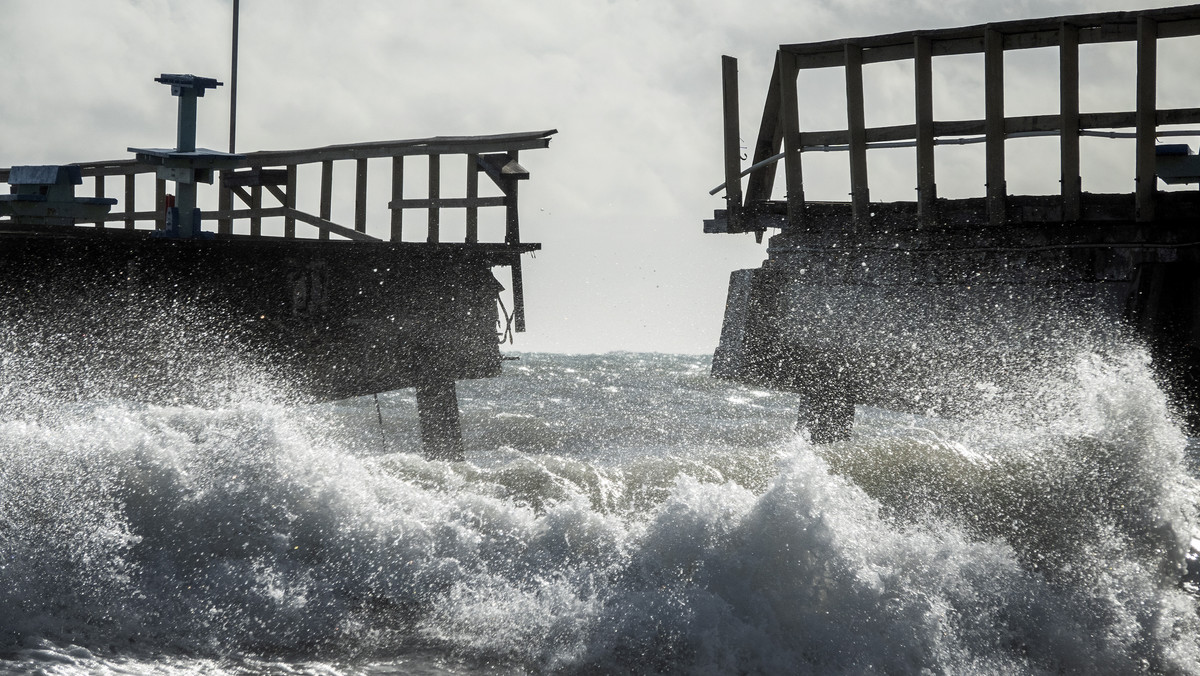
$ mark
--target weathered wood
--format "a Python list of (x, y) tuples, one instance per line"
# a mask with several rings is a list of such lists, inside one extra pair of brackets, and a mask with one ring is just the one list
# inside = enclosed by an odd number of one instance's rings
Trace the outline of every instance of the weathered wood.
[(1004, 95), (1003, 35), (990, 27), (985, 32), (984, 68), (986, 147), (986, 192), (990, 223), (1002, 224), (1006, 219), (1005, 143)]
[(136, 176), (132, 174), (126, 174), (125, 180), (124, 209), (126, 216), (124, 225), (127, 230), (131, 230), (135, 229), (135, 188)]
[(863, 51), (858, 45), (848, 44), (845, 47), (845, 78), (849, 140), (849, 158), (851, 191), (850, 196), (855, 227), (864, 227), (869, 223), (870, 206), (866, 144), (863, 78)]
[(801, 163), (802, 159), (798, 104), (796, 58), (785, 51), (778, 51), (777, 58), (781, 102), (780, 111), (782, 121), (785, 158), (785, 170), (787, 214), (786, 229), (791, 232), (801, 229), (804, 224), (804, 196)]
[[(296, 234), (296, 229), (295, 224), (296, 220), (295, 213), (297, 185), (297, 168), (295, 164), (287, 165), (287, 175), (286, 190), (283, 201), (283, 204), (289, 211), (284, 220), (284, 238), (295, 238)], [(275, 186), (267, 186), (272, 189)]]
[(1154, 219), (1155, 213), (1156, 174), (1155, 169), (1156, 78), (1157, 66), (1156, 51), (1157, 35), (1157, 23), (1148, 16), (1141, 16), (1137, 23), (1136, 126), (1136, 146), (1135, 153), (1136, 175), (1136, 219), (1145, 223)]
[(310, 163), (326, 160), (350, 160), (417, 155), (484, 153), (506, 151), (510, 149), (535, 149), (548, 147), (551, 135), (556, 134), (556, 130), (482, 136), (436, 137), (368, 143), (335, 145), (312, 149), (276, 151), (263, 151), (246, 153), (242, 166), (275, 166)]
[(914, 40), (915, 120), (917, 193), (918, 215), (919, 224), (926, 227), (933, 225), (936, 220), (936, 173), (935, 168), (933, 90), (931, 41), (927, 36), (917, 35)]
[[(479, 171), (480, 173), (479, 156), (475, 154), (468, 154), (466, 170), (466, 193), (465, 242), (470, 243), (478, 243), (478, 209), (480, 205), (478, 199)], [(503, 198), (499, 198), (499, 205), (503, 205)], [(448, 202), (447, 206), (451, 206)]]
[[(518, 200), (518, 189), (519, 183), (516, 178), (511, 178), (506, 181), (504, 186), (506, 214), (505, 243), (512, 245), (520, 242), (520, 234)], [(508, 157), (511, 162), (518, 162), (518, 151), (513, 150), (508, 153)]]
[[(404, 159), (401, 155), (392, 158), (392, 170), (391, 177), (392, 181), (391, 200), (396, 201), (403, 199), (404, 167)], [(403, 209), (393, 209), (391, 210), (390, 233), (390, 240), (394, 242), (402, 241), (403, 231)]]
[(505, 196), (476, 197), (452, 198), (440, 197), (436, 199), (426, 198), (409, 198), (391, 201), (388, 205), (390, 209), (411, 209), (439, 207), (443, 209), (454, 208), (477, 209), (481, 207), (498, 207), (507, 205)]
[(165, 230), (166, 224), (166, 181), (162, 179), (155, 179), (155, 204), (157, 215), (155, 219), (156, 223), (155, 229), (160, 231)]
[[(321, 162), (320, 192), (319, 217), (328, 222), (332, 217), (332, 193), (333, 163), (330, 159)], [(319, 239), (329, 239), (329, 232), (326, 230), (320, 230)]]
[[(96, 175), (94, 178), (94, 196), (97, 198), (106, 198), (105, 187), (105, 175)], [(104, 227), (104, 220), (102, 219), (94, 222), (94, 225), (99, 228)]]
[(261, 237), (262, 210), (262, 196), (263, 188), (260, 184), (252, 186), (250, 195), (251, 199), (249, 205), (253, 213), (250, 218), (250, 235), (253, 237)]
[(741, 145), (739, 111), (737, 60), (730, 56), (722, 55), (722, 80), (724, 160), (725, 185), (727, 216), (730, 229), (736, 231), (742, 204), (741, 171)]
[(438, 204), (440, 200), (440, 155), (429, 155), (428, 160), (428, 191), (430, 203), (427, 224), (428, 229), (427, 242), (437, 244), (440, 240), (440, 210)]
[[(233, 203), (233, 194), (231, 190), (225, 187), (224, 174), (229, 172), (222, 171), (221, 179), (218, 190), (219, 195), (218, 200), (218, 211), (224, 211), (232, 209)], [(232, 227), (233, 223), (232, 219), (223, 218), (218, 220), (218, 234), (225, 235), (232, 233)]]
[(1080, 125), (1079, 102), (1079, 31), (1077, 26), (1064, 22), (1060, 29), (1059, 65), (1060, 77), (1060, 174), (1063, 221), (1072, 222), (1080, 219), (1082, 206), (1081, 197), (1082, 189), (1080, 167), (1080, 143), (1079, 139)]
[[(771, 76), (758, 135), (751, 161), (752, 165), (763, 162), (779, 153), (782, 143), (781, 109), (779, 67), (779, 60), (776, 58)], [(747, 180), (745, 203), (749, 204), (770, 199), (773, 190), (777, 164), (772, 163), (750, 174)]]
[(356, 161), (355, 188), (355, 196), (354, 229), (359, 232), (366, 232), (367, 205), (367, 178), (368, 162), (366, 158), (361, 158)]
[(287, 207), (284, 211), (285, 218), (293, 221), (298, 220), (318, 228), (322, 230), (341, 235), (349, 239), (357, 241), (382, 241), (376, 238), (356, 229), (346, 227), (298, 210), (292, 207)]

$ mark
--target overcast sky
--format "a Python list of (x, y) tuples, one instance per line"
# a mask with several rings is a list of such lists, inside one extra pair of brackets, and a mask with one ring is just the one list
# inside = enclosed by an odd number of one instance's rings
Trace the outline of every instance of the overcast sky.
[[(1169, 2), (985, 0), (698, 0), (508, 0), (497, 2), (454, 0), (243, 0), (241, 14), (238, 151), (293, 148), (387, 139), (558, 129), (550, 148), (521, 155), (533, 178), (522, 186), (522, 239), (544, 243), (544, 249), (525, 264), (529, 332), (518, 337), (516, 349), (571, 352), (623, 350), (710, 353), (717, 343), (730, 270), (760, 265), (766, 250), (749, 235), (703, 235), (701, 222), (724, 204), (707, 191), (721, 182), (720, 55), (739, 57), (743, 138), (754, 138), (776, 45), (1053, 15), (1170, 6)], [(232, 0), (0, 0), (0, 166), (127, 158), (127, 146), (173, 146), (176, 102), (153, 78), (164, 72), (192, 73), (229, 81)], [(1132, 44), (1083, 50), (1084, 111), (1133, 109)], [(1057, 113), (1055, 51), (1007, 56), (1006, 114)], [(948, 57), (935, 62), (936, 114), (941, 118), (982, 118), (982, 58)], [(912, 122), (911, 67), (895, 64), (867, 67), (868, 125)], [(1049, 192), (1057, 189), (1056, 146), (1039, 141), (1010, 142), (1009, 191)], [(1190, 39), (1160, 48), (1160, 106), (1200, 106), (1192, 74), (1200, 48)], [(845, 126), (841, 70), (803, 75), (802, 124), (809, 130)], [(1111, 142), (1106, 147), (1084, 145), (1085, 190), (1132, 191), (1131, 145)], [(939, 150), (939, 193), (944, 196), (983, 195), (982, 150)], [(872, 196), (884, 199), (913, 199), (912, 151), (872, 151)], [(200, 103), (199, 145), (224, 150), (228, 143), (229, 86), (208, 94)], [(814, 158), (811, 169), (806, 155), (805, 179), (810, 198), (845, 199), (845, 157)], [(338, 176), (339, 191), (347, 187), (349, 165)], [(368, 230), (387, 232), (382, 216)], [(371, 197), (386, 206), (386, 188)]]

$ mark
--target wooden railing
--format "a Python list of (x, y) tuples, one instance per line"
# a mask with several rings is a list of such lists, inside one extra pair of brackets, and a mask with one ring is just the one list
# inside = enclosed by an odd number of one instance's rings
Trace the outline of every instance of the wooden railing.
[[(1006, 220), (1005, 139), (1028, 135), (1049, 135), (1061, 138), (1061, 203), (1064, 222), (1080, 220), (1082, 197), (1079, 137), (1088, 134), (1135, 138), (1136, 220), (1149, 222), (1155, 218), (1155, 142), (1161, 125), (1200, 124), (1200, 108), (1156, 109), (1157, 43), (1158, 39), (1200, 35), (1200, 4), (1186, 7), (1017, 21), (943, 30), (921, 31), (780, 47), (749, 169), (741, 170), (739, 156), (736, 61), (726, 56), (723, 71), (725, 97), (725, 187), (728, 206), (722, 232), (761, 231), (779, 219), (762, 217), (772, 196), (778, 160), (783, 159), (786, 185), (786, 228), (802, 228), (805, 220), (802, 153), (833, 149), (849, 152), (851, 200), (856, 227), (869, 222), (868, 148), (916, 146), (917, 211), (922, 224), (935, 222), (937, 196), (933, 146), (943, 143), (984, 142), (988, 221), (1001, 224)], [(1079, 102), (1079, 46), (1085, 43), (1136, 42), (1136, 110), (1112, 113), (1081, 113)], [(1004, 116), (1004, 52), (1041, 47), (1058, 47), (1060, 76), (1059, 113), (1017, 117)], [(984, 120), (938, 121), (933, 116), (932, 56), (983, 53)], [(914, 63), (915, 124), (868, 128), (864, 123), (863, 64), (910, 59)], [(835, 131), (801, 131), (797, 82), (800, 69), (844, 67), (848, 129)], [(749, 174), (744, 194), (740, 178)], [(1112, 132), (1132, 127), (1133, 133)]]
[[(217, 190), (218, 209), (201, 211), (202, 223), (216, 224), (206, 229), (222, 235), (233, 235), (235, 222), (249, 223), (244, 234), (263, 238), (263, 218), (283, 218), (282, 238), (297, 238), (297, 222), (315, 228), (310, 233), (321, 239), (340, 238), (367, 241), (404, 241), (405, 211), (426, 210), (426, 243), (442, 244), (441, 213), (448, 209), (465, 209), (465, 244), (479, 244), (479, 209), (504, 208), (504, 244), (520, 244), (517, 183), (529, 175), (517, 162), (520, 150), (546, 148), (555, 130), (535, 132), (465, 137), (445, 137), (338, 145), (299, 150), (245, 153), (232, 170), (221, 171), (211, 190)], [(91, 226), (106, 227), (115, 222), (130, 230), (148, 226), (165, 229), (168, 200), (167, 181), (156, 176), (156, 166), (135, 160), (78, 163), (85, 182), (76, 195), (89, 196), (104, 197), (119, 197), (120, 211), (111, 212)], [(390, 158), (390, 221), (387, 236), (368, 235), (368, 159)], [(335, 167), (352, 164), (355, 179), (353, 220), (349, 223), (333, 222), (333, 182)], [(441, 182), (442, 157), (464, 155), (468, 164), (464, 197), (444, 197)], [(316, 214), (297, 209), (299, 167), (320, 164), (320, 196)], [(427, 197), (405, 198), (405, 157), (424, 156), (427, 161)], [(147, 211), (136, 211), (138, 176), (154, 176), (154, 209)], [(499, 196), (480, 196), (479, 174), (485, 173), (499, 189)], [(109, 195), (109, 189), (120, 178), (123, 195)], [(0, 169), (0, 181), (7, 181), (9, 169)]]

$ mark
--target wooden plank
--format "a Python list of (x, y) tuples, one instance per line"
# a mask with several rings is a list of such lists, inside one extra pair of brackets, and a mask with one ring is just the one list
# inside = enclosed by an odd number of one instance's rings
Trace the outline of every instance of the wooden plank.
[(989, 221), (994, 225), (1003, 224), (1006, 219), (1005, 146), (1003, 35), (990, 27), (985, 32), (984, 67), (986, 148), (985, 152), (986, 172), (986, 198)]
[(440, 213), (437, 203), (440, 198), (440, 155), (429, 155), (428, 160), (428, 192), (431, 205), (428, 209), (428, 229), (427, 242), (435, 244), (440, 242)]
[(737, 232), (743, 197), (741, 183), (741, 147), (738, 90), (738, 80), (737, 61), (734, 57), (722, 55), (722, 66), (723, 133), (724, 147), (725, 196), (728, 226), (731, 231)]
[[(218, 193), (218, 210), (223, 211), (232, 209), (233, 203), (233, 194), (224, 184), (224, 171), (220, 180), (217, 185)], [(217, 220), (217, 233), (223, 235), (231, 234), (233, 223), (231, 219), (226, 218)]]
[(920, 226), (928, 227), (936, 223), (936, 181), (934, 139), (934, 125), (932, 63), (932, 49), (931, 40), (926, 36), (917, 35), (914, 39), (914, 75), (916, 94), (915, 117), (917, 193), (918, 221)]
[(1077, 27), (1064, 22), (1060, 29), (1061, 34), (1059, 51), (1060, 69), (1060, 138), (1061, 196), (1064, 222), (1078, 221), (1082, 213), (1082, 190), (1080, 166), (1079, 71), (1079, 32)]
[[(297, 168), (295, 164), (287, 165), (287, 176), (286, 191), (284, 197), (283, 204), (288, 210), (284, 220), (284, 238), (295, 238), (296, 234), (296, 219), (295, 214), (297, 183)], [(268, 188), (274, 188), (274, 186), (268, 186)]]
[[(520, 243), (518, 199), (518, 191), (519, 181), (514, 178), (506, 181), (507, 184), (504, 189), (505, 196), (506, 218), (505, 243), (511, 245)], [(518, 160), (518, 151), (513, 150), (508, 153), (509, 159), (514, 162)]]
[(510, 268), (513, 299), (513, 328), (514, 332), (522, 333), (526, 331), (526, 317), (523, 288), (523, 277), (520, 257), (516, 257), (512, 262)]
[(346, 227), (298, 210), (293, 207), (286, 207), (285, 212), (285, 218), (300, 221), (329, 232), (341, 235), (349, 239), (357, 241), (383, 241), (377, 238), (355, 229)]
[[(321, 162), (320, 193), (319, 217), (327, 221), (331, 219), (332, 215), (332, 194), (333, 164), (333, 160), (326, 160)], [(329, 231), (322, 230), (319, 235), (319, 239), (329, 239)]]
[(251, 209), (252, 214), (250, 218), (250, 235), (254, 237), (260, 237), (262, 234), (261, 228), (262, 218), (265, 214), (263, 212), (262, 205), (263, 187), (260, 185), (253, 185), (250, 194), (251, 199), (249, 204)]
[(1136, 176), (1135, 219), (1140, 222), (1152, 221), (1155, 215), (1156, 173), (1155, 140), (1156, 122), (1156, 61), (1157, 25), (1153, 19), (1144, 16), (1139, 19), (1137, 26), (1136, 123), (1136, 147), (1135, 152)]
[(547, 148), (556, 129), (544, 131), (480, 136), (438, 137), (352, 144), (333, 145), (310, 149), (275, 151), (261, 151), (244, 154), (243, 166), (276, 166), (309, 163), (327, 160), (350, 160), (415, 155), (484, 153), (506, 151), (512, 149), (532, 149)]
[[(100, 198), (106, 197), (105, 186), (105, 175), (98, 174), (94, 178), (94, 189), (95, 197)], [(102, 228), (104, 227), (104, 220), (102, 219), (94, 222), (95, 227)]]
[(125, 174), (124, 206), (124, 210), (127, 215), (124, 222), (125, 229), (130, 230), (135, 229), (135, 219), (134, 214), (135, 208), (135, 190), (136, 176), (133, 174)]
[(364, 158), (356, 160), (354, 229), (359, 232), (366, 232), (367, 205), (367, 181), (368, 161)]
[(156, 220), (156, 230), (163, 231), (166, 227), (166, 181), (162, 179), (155, 179), (155, 206), (157, 213)]
[(802, 157), (798, 105), (796, 58), (785, 51), (778, 51), (777, 56), (781, 103), (780, 107), (782, 120), (785, 170), (787, 217), (785, 230), (789, 232), (799, 231), (804, 226), (804, 200), (801, 161)]
[[(391, 196), (391, 201), (398, 201), (403, 199), (404, 156), (397, 156), (392, 158), (392, 172), (391, 177), (392, 181)], [(394, 208), (391, 211), (390, 234), (390, 241), (397, 242), (402, 241), (403, 229), (403, 210)]]
[(855, 228), (865, 227), (869, 223), (870, 207), (865, 130), (865, 121), (863, 79), (863, 53), (861, 47), (849, 44), (845, 46), (845, 78), (849, 140), (849, 159), (851, 191), (850, 195)]
[[(766, 97), (758, 135), (751, 161), (752, 165), (761, 163), (779, 153), (782, 143), (781, 109), (779, 69), (779, 62), (776, 58)], [(748, 178), (744, 200), (744, 204), (751, 204), (771, 199), (778, 163), (771, 163), (751, 173)]]
[[(480, 170), (478, 154), (468, 154), (466, 158), (466, 213), (465, 224), (466, 228), (465, 241), (469, 243), (478, 243), (478, 210), (479, 206), (478, 199), (479, 174)], [(503, 206), (503, 198), (499, 198), (499, 203)]]
[(453, 198), (440, 197), (436, 199), (428, 198), (409, 198), (388, 202), (389, 209), (424, 209), (436, 207), (443, 209), (460, 208), (467, 209), (483, 207), (493, 207), (506, 206), (505, 196), (493, 196), (481, 197), (477, 195), (473, 197)]

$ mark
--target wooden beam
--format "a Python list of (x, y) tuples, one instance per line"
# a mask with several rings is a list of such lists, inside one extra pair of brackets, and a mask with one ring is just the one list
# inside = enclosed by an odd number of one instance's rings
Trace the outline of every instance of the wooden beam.
[(1137, 22), (1136, 125), (1136, 147), (1135, 151), (1136, 169), (1136, 220), (1140, 222), (1152, 221), (1155, 216), (1155, 197), (1157, 189), (1155, 146), (1156, 118), (1156, 61), (1157, 25), (1153, 19), (1142, 15)]
[(336, 145), (310, 149), (254, 152), (244, 154), (243, 166), (278, 166), (309, 163), (327, 160), (343, 160), (397, 156), (502, 152), (515, 149), (535, 149), (548, 147), (551, 135), (556, 134), (556, 130), (480, 136), (442, 137)]
[(124, 209), (127, 215), (124, 226), (126, 230), (131, 230), (135, 229), (135, 220), (133, 216), (135, 209), (135, 186), (136, 176), (133, 174), (125, 174)]
[(493, 196), (481, 197), (477, 195), (473, 197), (455, 198), (440, 197), (435, 199), (429, 198), (408, 198), (389, 202), (388, 207), (393, 210), (400, 209), (436, 208), (447, 209), (457, 208), (472, 209), (477, 209), (481, 207), (495, 207), (506, 206), (508, 202), (506, 196)]
[[(222, 179), (218, 181), (217, 185), (218, 189), (218, 209), (222, 212), (233, 208), (233, 195), (230, 189), (225, 186), (223, 179), (226, 172), (222, 171)], [(226, 218), (218, 219), (217, 228), (217, 233), (223, 235), (232, 234), (233, 224), (232, 219)]]
[[(766, 98), (758, 135), (751, 161), (752, 165), (760, 163), (779, 153), (782, 143), (781, 109), (779, 67), (778, 58), (774, 65)], [(771, 199), (778, 163), (771, 163), (752, 172), (748, 177), (744, 200), (744, 204), (751, 204)]]
[(917, 35), (914, 39), (914, 74), (916, 94), (915, 126), (918, 222), (920, 226), (928, 227), (936, 223), (936, 181), (934, 139), (934, 125), (932, 63), (932, 49), (931, 40), (926, 36)]
[(739, 114), (737, 61), (734, 57), (722, 55), (722, 74), (724, 161), (727, 218), (729, 230), (735, 232), (740, 230), (738, 223), (742, 206), (740, 125)]
[(786, 200), (787, 210), (786, 231), (793, 232), (801, 230), (804, 224), (804, 199), (801, 160), (802, 155), (801, 148), (798, 103), (796, 57), (784, 51), (777, 51), (777, 58), (781, 103), (780, 110), (782, 119), (785, 173), (787, 192)]
[(259, 185), (255, 185), (251, 187), (250, 198), (251, 196), (250, 206), (252, 213), (250, 220), (250, 235), (254, 237), (261, 237), (262, 207), (263, 186)]
[(431, 205), (428, 209), (428, 229), (427, 242), (435, 244), (440, 241), (440, 213), (437, 203), (440, 198), (440, 155), (429, 155), (428, 160), (428, 194)]
[[(325, 220), (331, 219), (332, 215), (332, 194), (333, 160), (326, 160), (321, 162), (320, 193), (319, 217)], [(319, 239), (328, 239), (329, 235), (328, 231), (322, 230), (319, 235)]]
[[(296, 234), (296, 230), (295, 226), (296, 220), (295, 214), (297, 185), (297, 167), (295, 164), (287, 165), (287, 174), (286, 191), (284, 196), (283, 205), (289, 210), (284, 220), (284, 238), (295, 238)], [(269, 189), (275, 186), (268, 186)]]
[[(478, 199), (479, 174), (480, 170), (478, 154), (468, 154), (466, 158), (466, 191), (465, 242), (470, 243), (478, 243), (478, 210), (479, 206)], [(498, 198), (501, 206), (504, 202), (503, 198)]]
[(1064, 22), (1060, 29), (1061, 34), (1059, 50), (1060, 72), (1060, 140), (1061, 196), (1064, 222), (1078, 221), (1082, 213), (1082, 190), (1080, 164), (1079, 72), (1079, 27)]
[[(392, 175), (391, 201), (397, 201), (403, 199), (404, 168), (404, 156), (397, 156), (392, 158)], [(397, 242), (402, 241), (403, 229), (403, 209), (391, 209), (390, 241)]]
[[(100, 198), (106, 197), (105, 188), (105, 175), (97, 175), (94, 177), (95, 197)], [(102, 228), (104, 227), (104, 220), (102, 219), (94, 222), (95, 227)]]
[(338, 234), (355, 241), (382, 241), (377, 238), (355, 229), (346, 227), (298, 210), (293, 207), (285, 207), (285, 218), (298, 220), (323, 230), (327, 230), (333, 233)]
[(356, 161), (355, 188), (355, 196), (354, 229), (359, 232), (366, 232), (367, 205), (367, 182), (368, 160), (365, 158), (361, 158)]
[[(518, 191), (519, 181), (514, 178), (508, 180), (504, 188), (506, 213), (505, 243), (511, 245), (520, 243), (518, 199)], [(518, 162), (518, 151), (510, 151), (508, 155), (510, 162)]]
[(986, 168), (986, 200), (990, 223), (994, 225), (1003, 224), (1006, 220), (1005, 145), (1004, 92), (1003, 35), (989, 27), (984, 33), (984, 37)]
[(155, 207), (157, 212), (156, 221), (156, 230), (160, 231), (165, 230), (166, 224), (166, 181), (163, 179), (155, 179)]
[(865, 130), (864, 92), (863, 81), (863, 51), (858, 45), (847, 44), (844, 49), (845, 61), (845, 78), (849, 140), (849, 159), (852, 208), (854, 227), (859, 228), (865, 227), (869, 221), (870, 207)]

